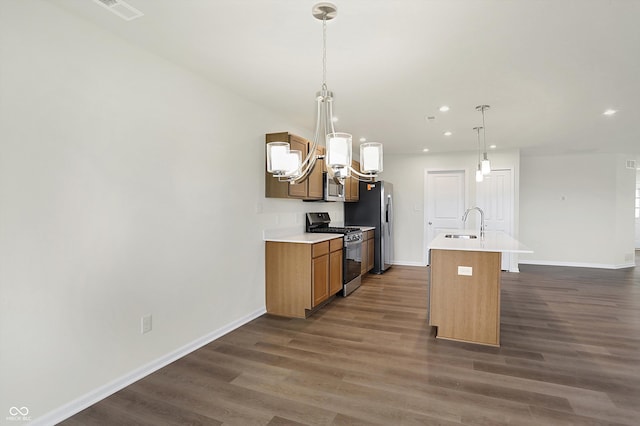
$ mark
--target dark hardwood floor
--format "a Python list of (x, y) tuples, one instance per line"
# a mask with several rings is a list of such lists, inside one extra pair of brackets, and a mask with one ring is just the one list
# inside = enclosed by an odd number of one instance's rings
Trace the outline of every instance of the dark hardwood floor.
[(128, 387), (65, 421), (66, 425), (174, 424), (241, 425), (350, 425), (371, 424), (394, 425), (503, 425), (640, 425), (640, 269), (609, 270), (521, 265), (521, 274), (503, 273), (502, 284), (501, 348), (496, 348), (438, 340), (426, 322), (426, 268), (395, 266), (383, 275), (371, 275), (364, 279), (362, 287), (347, 298), (338, 298), (307, 320), (263, 316)]

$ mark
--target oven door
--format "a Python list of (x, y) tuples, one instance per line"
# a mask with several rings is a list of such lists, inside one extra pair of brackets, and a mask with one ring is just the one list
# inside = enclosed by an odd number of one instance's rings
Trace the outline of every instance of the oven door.
[(354, 241), (344, 242), (343, 251), (343, 284), (346, 284), (358, 277), (361, 273), (362, 251), (362, 240), (356, 240)]

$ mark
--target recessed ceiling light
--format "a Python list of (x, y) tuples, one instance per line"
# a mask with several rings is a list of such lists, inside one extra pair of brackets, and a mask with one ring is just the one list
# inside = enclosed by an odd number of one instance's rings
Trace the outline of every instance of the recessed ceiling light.
[(130, 21), (144, 15), (142, 12), (122, 0), (92, 0), (96, 3), (123, 19), (123, 20)]
[(361, 142), (366, 142), (366, 138), (364, 137), (362, 137), (358, 140)]
[(441, 112), (446, 112), (450, 110), (450, 107), (445, 105), (444, 105), (439, 108), (440, 113)]
[(445, 131), (444, 134), (444, 136), (451, 136), (452, 134), (452, 132), (450, 131)]
[(495, 145), (490, 145), (489, 148), (491, 149), (495, 149), (498, 147)]
[(429, 152), (429, 148), (425, 148), (421, 151), (425, 152)]
[(604, 111), (603, 114), (604, 115), (610, 116), (616, 114), (617, 112), (617, 110), (612, 109), (608, 109)]

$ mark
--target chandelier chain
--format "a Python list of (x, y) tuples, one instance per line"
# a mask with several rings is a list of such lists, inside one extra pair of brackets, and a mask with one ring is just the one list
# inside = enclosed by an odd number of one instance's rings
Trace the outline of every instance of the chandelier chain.
[(482, 112), (482, 122), (483, 134), (484, 150), (485, 154), (487, 150), (486, 147), (486, 132), (485, 119), (485, 115), (484, 113), (485, 109), (483, 105)]
[(475, 129), (477, 133), (478, 147), (478, 161), (480, 164), (481, 159), (480, 150), (480, 130), (483, 129), (484, 129), (484, 124), (483, 122), (483, 127), (477, 127), (473, 129)]
[(326, 90), (326, 21), (327, 21), (326, 17), (326, 13), (324, 13), (323, 18), (323, 83), (322, 87)]

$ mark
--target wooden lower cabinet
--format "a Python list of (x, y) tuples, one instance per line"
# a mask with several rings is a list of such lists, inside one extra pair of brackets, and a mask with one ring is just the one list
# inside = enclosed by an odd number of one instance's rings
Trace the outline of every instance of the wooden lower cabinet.
[(333, 251), (329, 254), (330, 260), (330, 266), (329, 289), (329, 295), (334, 295), (342, 290), (343, 282), (343, 260), (342, 241), (340, 241), (340, 246), (339, 250)]
[(429, 317), (429, 324), (437, 327), (436, 337), (453, 340), (496, 346), (500, 345), (500, 276), (501, 252), (491, 252), (447, 250), (430, 250)]
[(363, 231), (362, 254), (361, 274), (364, 274), (370, 271), (374, 266), (374, 230)]
[(368, 270), (367, 271), (368, 263), (368, 242), (364, 236), (363, 237), (363, 238), (361, 250), (361, 275), (367, 274)]
[(311, 292), (313, 300), (311, 307), (315, 307), (326, 300), (329, 296), (329, 242), (314, 244), (314, 247), (322, 247), (320, 255), (314, 255), (312, 262), (313, 267), (311, 268), (312, 272), (311, 286), (313, 291)]
[(367, 231), (368, 235), (367, 246), (368, 253), (367, 254), (367, 272), (374, 268), (375, 254), (375, 245), (374, 230), (369, 230), (371, 231)]
[(266, 241), (265, 256), (266, 300), (267, 313), (288, 317), (306, 318), (313, 310), (342, 289), (342, 237), (338, 237), (331, 240), (313, 244)]

